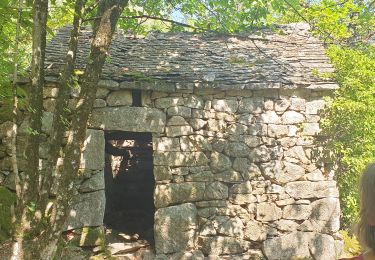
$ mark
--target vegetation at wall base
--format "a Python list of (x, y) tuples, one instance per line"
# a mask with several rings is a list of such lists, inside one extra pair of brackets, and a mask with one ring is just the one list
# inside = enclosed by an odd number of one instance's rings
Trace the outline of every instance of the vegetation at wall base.
[(0, 243), (4, 242), (7, 238), (8, 239), (11, 234), (11, 229), (12, 225), (11, 224), (12, 222), (11, 209), (13, 205), (16, 201), (16, 195), (12, 192), (7, 189), (8, 188), (2, 187), (0, 185)]

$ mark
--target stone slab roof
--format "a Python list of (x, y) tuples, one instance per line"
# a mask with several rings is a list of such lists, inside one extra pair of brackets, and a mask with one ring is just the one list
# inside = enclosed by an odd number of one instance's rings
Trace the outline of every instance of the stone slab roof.
[[(326, 56), (323, 44), (311, 35), (307, 24), (298, 23), (279, 27), (277, 30), (266, 29), (251, 34), (233, 35), (178, 33), (150, 33), (146, 38), (137, 38), (118, 32), (114, 37), (107, 62), (104, 67), (100, 85), (116, 88), (127, 88), (165, 90), (173, 91), (177, 89), (208, 88), (225, 89), (265, 89), (269, 88), (282, 89), (307, 88), (312, 89), (334, 89), (338, 87), (335, 82), (324, 80), (318, 74), (334, 71)], [(70, 27), (64, 27), (58, 31), (47, 47), (46, 61), (48, 80), (54, 80), (53, 76), (58, 75), (65, 58), (69, 39)], [(87, 28), (82, 30), (80, 38), (77, 68), (82, 70), (88, 54), (91, 35), (91, 30)]]

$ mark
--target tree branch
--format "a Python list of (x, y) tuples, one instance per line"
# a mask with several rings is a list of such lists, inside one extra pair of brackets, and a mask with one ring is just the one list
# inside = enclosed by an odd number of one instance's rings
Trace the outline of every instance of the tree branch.
[[(148, 15), (138, 15), (136, 16), (121, 16), (118, 18), (123, 19), (143, 19), (143, 18), (161, 21), (170, 23), (178, 25), (183, 27), (190, 28), (196, 30), (206, 30), (203, 28), (197, 27), (184, 23), (161, 17), (152, 16)], [(100, 17), (94, 17), (86, 19), (83, 21), (85, 22), (100, 19), (102, 18)]]
[[(313, 26), (308, 19), (301, 14), (288, 0), (283, 0), (297, 15), (298, 16), (304, 21), (310, 25), (311, 26)], [(331, 35), (330, 33), (323, 31), (316, 27), (315, 27), (317, 31), (319, 31), (322, 35), (326, 35), (326, 39), (328, 38), (335, 42), (335, 40)]]

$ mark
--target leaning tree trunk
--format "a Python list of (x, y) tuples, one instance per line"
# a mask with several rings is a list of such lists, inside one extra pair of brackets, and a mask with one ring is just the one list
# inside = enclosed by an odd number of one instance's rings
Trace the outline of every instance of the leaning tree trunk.
[(64, 161), (61, 172), (61, 177), (58, 183), (58, 194), (63, 194), (58, 199), (58, 204), (60, 207), (57, 225), (60, 226), (64, 224), (71, 203), (74, 186), (73, 184), (77, 177), (80, 164), (80, 160), (81, 152), (85, 138), (88, 118), (91, 113), (97, 90), (97, 85), (101, 75), (103, 66), (106, 60), (107, 54), (116, 26), (118, 20), (121, 14), (123, 9), (127, 4), (128, 0), (110, 0), (100, 2), (98, 9), (98, 19), (95, 20), (93, 30), (94, 35), (91, 46), (91, 50), (81, 85), (81, 89), (75, 111), (75, 116), (72, 120), (65, 152)]
[[(13, 121), (11, 143), (12, 151), (12, 168), (14, 176), (17, 197), (20, 198), (21, 196), (21, 188), (20, 183), (18, 166), (17, 157), (17, 148), (16, 144), (18, 128), (17, 123), (17, 114), (18, 106), (17, 87), (18, 75), (19, 53), (19, 47), (20, 29), (22, 10), (23, 1), (19, 0), (18, 5), (17, 17), (16, 30), (15, 40), (14, 55), (14, 66), (13, 77), (12, 94), (13, 98), (12, 121)], [(16, 236), (14, 240), (12, 251), (12, 260), (20, 259), (23, 257), (22, 252), (22, 236)], [(12, 218), (15, 223), (16, 217), (14, 210), (12, 213), (13, 214)]]
[[(32, 257), (38, 259), (52, 259), (57, 250), (57, 243), (59, 239), (70, 209), (71, 203), (74, 193), (74, 189), (73, 184), (77, 178), (80, 162), (81, 151), (85, 138), (87, 121), (92, 109), (95, 98), (98, 83), (117, 22), (122, 12), (128, 1), (122, 0), (109, 0), (100, 2), (98, 8), (98, 18), (95, 22), (93, 29), (94, 37), (92, 41), (90, 54), (83, 77), (81, 85), (81, 91), (78, 98), (78, 102), (73, 113), (74, 117), (71, 119), (68, 140), (64, 150), (64, 162), (61, 168), (57, 170), (57, 198), (50, 216), (49, 222), (50, 226), (47, 229), (38, 239), (37, 249)], [(78, 39), (78, 29), (81, 17), (77, 17), (70, 42), (70, 49), (73, 56), (69, 57), (69, 52), (66, 66), (61, 79), (62, 87), (59, 91), (59, 98), (54, 117), (54, 129), (52, 133), (53, 139), (60, 139), (52, 141), (52, 146), (50, 147), (51, 157), (47, 165), (55, 165), (58, 156), (62, 138), (65, 128), (59, 121), (62, 116), (66, 116), (63, 111), (67, 102), (69, 86), (73, 72), (75, 60), (75, 55)], [(52, 184), (52, 180), (46, 175), (42, 181), (40, 202), (42, 207), (46, 207), (48, 200), (48, 192)], [(76, 1), (76, 11), (81, 10), (85, 1)], [(50, 169), (46, 168), (47, 174), (51, 174)]]
[(25, 170), (25, 180), (23, 180), (23, 194), (26, 205), (24, 206), (31, 206), (30, 203), (35, 203), (38, 196), (39, 178), (39, 148), (40, 142), (43, 111), (43, 99), (44, 77), (45, 73), (44, 66), (46, 42), (46, 33), (48, 10), (48, 0), (35, 0), (33, 7), (33, 22), (32, 45), (31, 83), (30, 89), (28, 93), (29, 111), (29, 131), (26, 143), (25, 153), (27, 157), (28, 166)]
[(30, 207), (35, 203), (37, 196), (39, 157), (39, 142), (41, 130), (42, 105), (42, 93), (44, 85), (44, 60), (46, 41), (46, 27), (48, 12), (48, 0), (35, 0), (33, 7), (32, 57), (31, 72), (31, 84), (29, 94), (29, 109), (30, 114), (29, 119), (29, 134), (26, 143), (25, 153), (27, 157), (28, 165), (23, 178), (18, 178), (18, 174), (16, 175), (17, 199), (17, 203), (15, 213), (14, 233), (13, 238), (15, 242), (13, 246), (13, 259), (23, 259), (23, 238), (26, 231), (29, 227), (31, 220), (34, 216), (29, 212)]
[[(54, 172), (56, 172), (56, 166), (60, 153), (63, 142), (64, 134), (68, 127), (64, 122), (68, 122), (68, 115), (67, 110), (70, 94), (71, 86), (74, 82), (73, 76), (78, 45), (78, 38), (84, 15), (84, 7), (86, 3), (86, 0), (77, 0), (74, 9), (73, 27), (71, 31), (69, 46), (63, 70), (59, 82), (59, 90), (54, 111), (52, 127), (49, 139), (49, 145), (47, 149), (48, 158), (44, 164), (41, 173), (39, 192), (39, 196), (37, 206), (39, 210), (45, 211), (49, 201), (50, 192), (54, 178)], [(43, 216), (44, 219), (47, 216)]]
[[(50, 193), (55, 176), (56, 168), (56, 164), (60, 154), (61, 147), (63, 142), (64, 133), (68, 127), (63, 123), (67, 121), (67, 107), (70, 95), (70, 87), (73, 82), (74, 69), (78, 44), (78, 38), (83, 19), (86, 0), (76, 0), (74, 11), (73, 26), (71, 32), (68, 51), (62, 74), (61, 75), (58, 95), (56, 102), (53, 118), (52, 129), (49, 138), (49, 145), (47, 149), (48, 158), (44, 162), (41, 170), (39, 176), (40, 181), (38, 189), (38, 195), (36, 205), (36, 211), (43, 213), (39, 219), (35, 218), (32, 224), (35, 235), (39, 237), (31, 246), (38, 249), (33, 251), (29, 257), (37, 259), (51, 259), (55, 252), (58, 239), (53, 228), (55, 220), (49, 216)], [(56, 209), (56, 205), (52, 205), (52, 210)]]

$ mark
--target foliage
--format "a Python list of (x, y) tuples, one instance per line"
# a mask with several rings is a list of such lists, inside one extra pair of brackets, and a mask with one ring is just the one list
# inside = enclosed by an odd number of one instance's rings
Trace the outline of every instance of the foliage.
[(0, 186), (0, 243), (1, 243), (8, 238), (9, 238), (11, 230), (11, 207), (16, 201), (16, 197), (14, 193), (10, 191), (6, 188)]
[[(12, 93), (11, 89), (10, 82), (4, 81), (0, 86), (0, 124), (6, 121), (11, 121), (12, 119)], [(26, 99), (27, 95), (26, 91), (23, 88), (19, 87), (17, 89), (17, 93), (19, 104), (19, 109), (21, 110), (25, 110), (27, 104)]]
[[(248, 1), (236, 0), (225, 1), (221, 0), (157, 0), (153, 1), (137, 0), (133, 0), (124, 12), (124, 16), (129, 17), (146, 15), (154, 17), (162, 17), (177, 20), (186, 23), (200, 31), (206, 31), (227, 32), (231, 33), (244, 31), (263, 26), (269, 25), (273, 22), (266, 18), (271, 14), (279, 17), (290, 9), (289, 4), (298, 7), (298, 0), (290, 0), (288, 5), (284, 0), (273, 0), (269, 1), (265, 0)], [(120, 27), (127, 30), (131, 29), (140, 32), (145, 32), (154, 29), (179, 31), (184, 29), (178, 23), (167, 23), (163, 22), (151, 23), (147, 23), (147, 18), (138, 20), (131, 19), (127, 19), (120, 21)]]
[(314, 26), (316, 32), (324, 41), (337, 44), (349, 44), (353, 46), (368, 39), (374, 33), (375, 23), (374, 8), (370, 1), (359, 1), (351, 0), (338, 2), (334, 0), (323, 0), (321, 1), (314, 2), (305, 9), (304, 9), (303, 13), (308, 21)]
[(347, 257), (353, 257), (359, 255), (361, 252), (361, 247), (355, 235), (350, 235), (348, 231), (341, 230), (340, 233), (343, 239), (344, 245), (344, 252)]
[(294, 22), (308, 22), (312, 27), (315, 34), (326, 43), (330, 44), (343, 45), (354, 47), (361, 43), (368, 42), (375, 33), (375, 7), (373, 1), (364, 1), (348, 0), (344, 1), (328, 0), (321, 0), (319, 1), (300, 1), (300, 5), (290, 5), (289, 9), (281, 15), (270, 14), (268, 18), (271, 22), (284, 24)]
[(47, 24), (49, 33), (49, 37), (53, 37), (53, 32), (62, 26), (69, 24), (70, 24), (73, 19), (74, 13), (74, 0), (57, 1), (56, 0), (52, 1), (51, 0), (49, 15)]
[[(18, 62), (18, 75), (25, 76), (27, 67), (30, 62), (29, 48), (31, 39), (28, 33), (31, 24), (30, 19), (30, 10), (26, 5), (22, 15), (22, 20), (20, 25), (21, 31), (19, 41), (18, 55), (14, 54), (15, 39), (16, 31), (16, 25), (17, 9), (15, 8), (17, 1), (11, 0), (4, 1), (0, 1), (0, 16), (2, 20), (2, 24), (0, 26), (0, 53), (1, 57), (0, 62), (0, 123), (6, 121), (11, 121), (12, 111), (12, 90), (11, 86), (12, 76), (14, 69), (14, 62)], [(18, 87), (17, 92), (18, 97), (21, 98), (21, 104), (19, 104), (21, 109), (25, 109), (25, 100), (26, 94), (24, 90)]]
[[(13, 70), (13, 64), (14, 58), (13, 50), (15, 42), (14, 40), (15, 38), (17, 11), (17, 1), (13, 0), (2, 0), (0, 3), (0, 17), (2, 22), (0, 26), (0, 51), (1, 55), (0, 64), (0, 84), (6, 81), (9, 81), (9, 77)], [(25, 9), (22, 13), (21, 30), (21, 34), (20, 41), (21, 45), (19, 50), (20, 54), (19, 57), (16, 57), (18, 62), (20, 66), (20, 70), (24, 69), (30, 63), (28, 52), (30, 44), (31, 39), (28, 33), (31, 25), (30, 16), (31, 18), (31, 11), (29, 7), (25, 5)]]
[(355, 222), (358, 218), (359, 199), (358, 196), (358, 179), (363, 169), (368, 162), (375, 160), (375, 94), (375, 48), (372, 47), (352, 49), (333, 45), (329, 48), (327, 53), (336, 69), (336, 79), (340, 85), (340, 89), (336, 93), (335, 99), (329, 99), (329, 108), (326, 113), (323, 125), (325, 132), (329, 137), (329, 147), (333, 153), (335, 159), (338, 167), (337, 175), (341, 196), (344, 225), (347, 226)]

